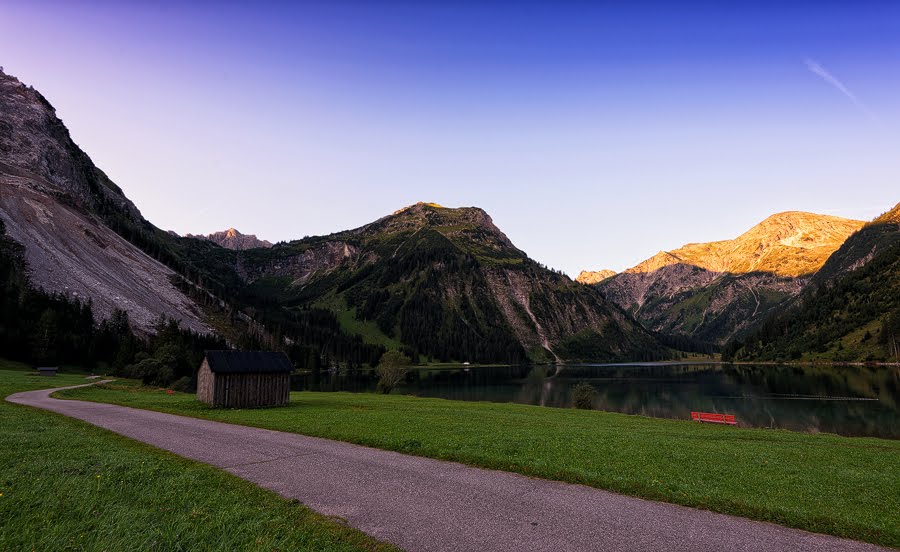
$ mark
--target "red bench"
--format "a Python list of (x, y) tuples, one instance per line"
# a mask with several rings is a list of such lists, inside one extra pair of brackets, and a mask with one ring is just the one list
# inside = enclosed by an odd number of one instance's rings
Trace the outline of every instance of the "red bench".
[(693, 421), (733, 425), (737, 425), (734, 415), (730, 415), (714, 413), (691, 412), (691, 417)]

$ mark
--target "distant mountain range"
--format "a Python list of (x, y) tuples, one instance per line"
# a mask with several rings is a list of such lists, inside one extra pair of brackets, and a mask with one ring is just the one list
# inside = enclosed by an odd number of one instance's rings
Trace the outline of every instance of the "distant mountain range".
[(206, 235), (198, 235), (188, 234), (184, 237), (200, 239), (211, 241), (223, 247), (234, 250), (243, 250), (257, 248), (267, 248), (272, 247), (271, 243), (265, 240), (260, 240), (254, 235), (246, 235), (233, 228), (227, 230), (213, 233)]
[(676, 250), (662, 251), (620, 274), (582, 272), (578, 281), (595, 284), (605, 297), (621, 307), (651, 330), (665, 334), (689, 336), (699, 341), (720, 344), (766, 318), (774, 308), (800, 293), (810, 279), (851, 234), (863, 226), (864, 222), (802, 212), (786, 212), (772, 215), (735, 239), (705, 243), (688, 244)]
[(765, 358), (892, 359), (900, 315), (897, 256), (900, 245), (898, 207), (869, 223), (801, 212), (775, 214), (733, 240), (688, 245), (660, 253), (618, 275), (610, 271), (582, 272), (576, 282), (535, 262), (513, 244), (484, 211), (475, 207), (447, 208), (431, 203), (417, 203), (355, 229), (273, 245), (233, 229), (204, 236), (180, 236), (157, 229), (76, 144), (43, 95), (0, 71), (0, 215), (4, 250), (26, 260), (2, 271), (51, 292), (91, 302), (94, 314), (103, 319), (124, 308), (137, 331), (150, 334), (161, 316), (177, 320), (186, 329), (219, 334), (233, 345), (287, 349), (298, 366), (374, 364), (386, 349), (401, 349), (419, 360), (487, 362), (653, 360), (673, 357), (673, 349), (709, 351), (724, 345), (728, 358)]
[[(274, 347), (300, 347), (311, 355), (326, 356), (353, 364), (374, 363), (385, 348), (398, 348), (425, 359), (482, 362), (522, 362), (530, 360), (637, 360), (669, 357), (670, 351), (602, 295), (536, 263), (515, 247), (480, 208), (449, 209), (421, 202), (354, 230), (271, 245), (233, 230), (200, 238), (180, 237), (154, 227), (73, 141), (46, 98), (9, 75), (0, 74), (0, 210), (9, 238), (24, 245), (32, 283), (47, 290), (91, 301), (102, 319), (118, 308), (127, 310), (135, 327), (148, 333), (159, 316), (172, 317), (195, 331), (217, 331), (238, 344), (248, 332)], [(294, 359), (306, 353), (293, 351)]]

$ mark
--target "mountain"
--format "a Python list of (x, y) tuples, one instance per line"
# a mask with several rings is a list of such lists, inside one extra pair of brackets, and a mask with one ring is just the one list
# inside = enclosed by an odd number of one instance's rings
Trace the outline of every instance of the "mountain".
[(616, 275), (615, 271), (607, 269), (602, 269), (597, 271), (581, 271), (576, 278), (577, 282), (588, 285), (597, 284)]
[(828, 360), (835, 361), (900, 360), (900, 204), (858, 230), (831, 256), (802, 293), (758, 328), (747, 335), (727, 343), (724, 353), (726, 358), (746, 360)]
[(524, 360), (658, 358), (666, 353), (642, 328), (592, 288), (575, 283), (566, 276), (542, 267), (513, 245), (483, 210), (474, 207), (450, 208), (420, 202), (357, 229), (275, 245), (272, 249), (247, 251), (239, 254), (240, 272), (250, 291), (289, 310), (294, 305), (312, 305), (334, 311), (346, 331), (360, 334), (373, 343), (404, 346), (423, 356), (439, 360), (520, 362)]
[(706, 243), (692, 243), (672, 251), (662, 251), (634, 267), (600, 282), (596, 286), (607, 298), (620, 306), (651, 330), (665, 334), (691, 337), (702, 342), (722, 344), (730, 338), (760, 322), (776, 307), (797, 294), (833, 253), (863, 222), (830, 216), (799, 212), (787, 212), (772, 215), (735, 239)]
[(816, 289), (830, 284), (837, 278), (863, 266), (883, 251), (887, 250), (896, 246), (900, 236), (895, 229), (900, 222), (900, 202), (895, 207), (866, 224), (857, 232), (850, 236), (834, 254), (830, 256), (824, 265), (812, 278), (810, 284), (810, 289)]
[(607, 302), (597, 290), (579, 284), (532, 261), (499, 230), (483, 210), (475, 208), (447, 209), (435, 204), (415, 204), (357, 229), (260, 248), (237, 250), (221, 247), (208, 239), (183, 238), (156, 228), (72, 140), (67, 129), (45, 97), (7, 74), (0, 74), (0, 218), (3, 222), (4, 258), (16, 259), (9, 267), (14, 272), (27, 265), (29, 283), (47, 291), (92, 303), (93, 314), (102, 320), (117, 316), (117, 309), (127, 310), (131, 324), (148, 335), (161, 315), (176, 320), (185, 328), (200, 332), (216, 331), (234, 345), (285, 349), (300, 368), (373, 365), (386, 348), (401, 348), (419, 358), (481, 362), (515, 362), (564, 359), (635, 360), (667, 357), (669, 351), (619, 308)]
[[(182, 237), (161, 230), (143, 218), (137, 208), (71, 139), (70, 134), (50, 103), (40, 93), (0, 71), (0, 218), (2, 229), (3, 290), (22, 289), (22, 281), (46, 293), (9, 301), (9, 312), (38, 310), (46, 303), (61, 313), (85, 311), (74, 302), (90, 303), (91, 316), (82, 317), (121, 326), (120, 310), (128, 314), (127, 322), (145, 337), (155, 334), (161, 317), (177, 321), (181, 328), (203, 334), (214, 332), (225, 338), (232, 347), (286, 349), (298, 368), (314, 368), (338, 360), (356, 365), (377, 362), (384, 347), (368, 345), (361, 338), (342, 331), (333, 312), (311, 308), (293, 311), (288, 319), (268, 316), (272, 305), (256, 303), (257, 297), (247, 293), (234, 252), (209, 241)], [(1, 338), (16, 339), (16, 328), (0, 323)], [(61, 318), (47, 308), (47, 325)], [(58, 326), (58, 334), (74, 335), (72, 328)], [(58, 293), (64, 300), (50, 301)]]
[(228, 249), (237, 250), (242, 250), (256, 248), (267, 248), (272, 247), (271, 243), (265, 240), (260, 240), (254, 235), (249, 235), (243, 234), (232, 227), (227, 230), (213, 233), (206, 235), (197, 235), (187, 234), (186, 237), (207, 240), (217, 244)]
[(127, 310), (135, 327), (148, 332), (160, 314), (178, 320), (185, 327), (200, 332), (210, 331), (198, 307), (175, 283), (178, 278), (175, 271), (151, 257), (124, 237), (125, 229), (141, 230), (147, 224), (136, 207), (72, 140), (67, 129), (56, 115), (55, 110), (41, 94), (0, 71), (0, 215), (9, 238), (24, 246), (32, 282), (40, 288), (93, 302), (95, 314), (107, 319), (116, 308)]

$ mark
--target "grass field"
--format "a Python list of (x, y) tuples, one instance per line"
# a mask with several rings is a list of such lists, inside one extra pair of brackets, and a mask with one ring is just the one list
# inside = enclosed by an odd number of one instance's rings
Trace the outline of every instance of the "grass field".
[(365, 343), (383, 346), (387, 349), (402, 349), (402, 344), (399, 340), (387, 336), (378, 326), (376, 322), (369, 320), (361, 320), (356, 317), (355, 309), (347, 306), (344, 297), (330, 294), (316, 302), (317, 307), (328, 309), (335, 313), (342, 330), (352, 335), (359, 335)]
[(169, 394), (127, 383), (61, 392), (64, 397), (107, 402), (334, 439), (545, 478), (580, 483), (624, 493), (780, 523), (784, 525), (900, 547), (900, 441), (712, 426), (602, 412), (505, 404), (464, 402), (393, 395), (293, 392), (289, 407), (252, 410), (210, 409), (187, 394)]
[[(0, 550), (96, 550), (135, 551), (334, 550), (395, 550), (357, 531), (221, 471), (120, 437), (104, 430), (62, 416), (0, 401)], [(19, 391), (85, 383), (84, 375), (60, 375), (52, 379), (29, 375), (22, 366), (0, 360), (0, 398)]]

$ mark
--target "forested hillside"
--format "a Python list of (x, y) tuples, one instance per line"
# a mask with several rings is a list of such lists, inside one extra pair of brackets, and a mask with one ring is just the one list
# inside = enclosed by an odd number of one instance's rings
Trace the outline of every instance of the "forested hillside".
[(92, 303), (37, 289), (29, 283), (27, 262), (24, 253), (24, 248), (6, 235), (5, 224), (0, 219), (0, 349), (4, 358), (23, 361), (33, 365), (74, 366), (138, 378), (156, 385), (173, 385), (186, 390), (193, 386), (194, 372), (201, 361), (204, 350), (226, 348), (222, 339), (185, 330), (174, 320), (158, 319), (153, 335), (143, 338), (135, 335), (130, 325), (127, 312), (120, 310), (107, 319), (95, 320)]
[(567, 277), (539, 265), (514, 246), (482, 210), (475, 208), (450, 209), (421, 202), (355, 230), (277, 245), (268, 250), (252, 250), (238, 254), (234, 262), (248, 284), (247, 291), (258, 302), (282, 309), (268, 312), (273, 316), (286, 316), (306, 308), (323, 308), (335, 313), (345, 331), (365, 336), (367, 343), (404, 347), (415, 357), (430, 360), (484, 362), (524, 362), (530, 360), (581, 359), (604, 360), (665, 358), (669, 353), (654, 338), (594, 290), (577, 284)]

